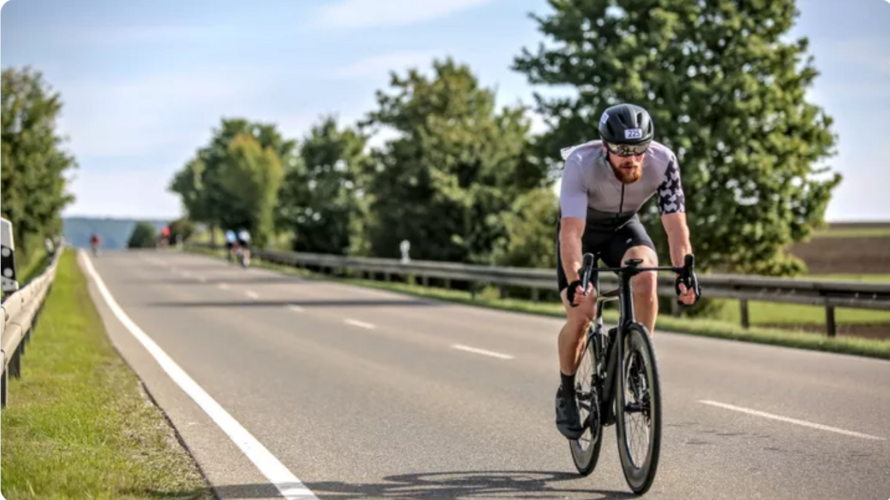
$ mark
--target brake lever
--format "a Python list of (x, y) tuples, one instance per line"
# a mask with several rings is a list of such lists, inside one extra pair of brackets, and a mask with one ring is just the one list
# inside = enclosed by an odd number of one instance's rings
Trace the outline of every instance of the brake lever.
[(587, 297), (587, 288), (591, 277), (594, 258), (593, 254), (589, 253), (584, 254), (582, 261), (582, 274), (581, 276), (582, 294)]

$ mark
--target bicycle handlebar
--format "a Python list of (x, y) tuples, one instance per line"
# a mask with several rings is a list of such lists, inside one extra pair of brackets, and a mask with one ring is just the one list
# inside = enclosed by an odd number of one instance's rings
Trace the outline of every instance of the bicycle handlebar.
[(608, 267), (594, 267), (595, 257), (592, 253), (587, 253), (583, 255), (581, 272), (582, 292), (586, 297), (587, 289), (593, 271), (610, 271), (620, 273), (632, 272), (636, 273), (646, 271), (670, 271), (679, 274), (682, 281), (688, 285), (689, 278), (693, 272), (695, 259), (694, 254), (687, 254), (684, 258), (684, 265), (679, 267), (673, 266), (647, 267), (642, 267), (632, 264), (616, 268)]

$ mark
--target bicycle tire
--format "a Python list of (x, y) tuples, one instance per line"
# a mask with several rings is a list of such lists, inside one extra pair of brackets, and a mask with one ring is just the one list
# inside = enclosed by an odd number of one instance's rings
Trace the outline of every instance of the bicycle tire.
[[(630, 323), (622, 336), (624, 344), (622, 356), (619, 360), (615, 391), (616, 414), (616, 436), (621, 465), (627, 484), (635, 494), (640, 495), (648, 491), (654, 481), (659, 461), (663, 418), (660, 393), (660, 383), (655, 353), (647, 329), (641, 323)], [(639, 460), (629, 448), (628, 433), (627, 389), (628, 385), (627, 370), (633, 358), (637, 363), (642, 362), (645, 376), (643, 380), (648, 387), (649, 405), (642, 404), (643, 409), (648, 406), (648, 429), (649, 439), (645, 459)], [(640, 412), (645, 417), (645, 410)]]
[[(580, 438), (576, 440), (569, 440), (570, 450), (575, 467), (582, 476), (589, 476), (596, 467), (600, 453), (603, 435), (601, 419), (598, 417), (593, 419)], [(589, 375), (584, 377), (589, 385), (588, 391), (595, 396), (591, 400), (592, 408), (596, 408), (599, 403), (599, 398), (594, 391), (593, 378), (596, 372), (596, 363), (597, 355), (595, 351), (595, 342), (589, 341), (579, 365), (579, 373), (582, 367), (587, 366), (590, 370)], [(585, 448), (582, 444), (582, 440), (589, 435), (589, 445)], [(576, 397), (585, 390), (576, 386)], [(586, 419), (590, 414), (586, 416), (582, 413), (582, 419)], [(576, 400), (579, 404), (579, 412), (581, 407), (580, 401)]]

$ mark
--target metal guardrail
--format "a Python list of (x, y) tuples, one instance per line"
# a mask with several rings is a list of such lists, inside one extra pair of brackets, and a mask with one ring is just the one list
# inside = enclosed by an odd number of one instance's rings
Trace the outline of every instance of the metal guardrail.
[(15, 291), (3, 299), (2, 308), (2, 332), (0, 332), (0, 341), (2, 352), (2, 378), (0, 378), (0, 405), (6, 406), (8, 401), (8, 377), (21, 378), (21, 358), (25, 353), (26, 347), (37, 324), (45, 302), (54, 281), (58, 263), (64, 247), (60, 245), (51, 255), (50, 261), (41, 274), (30, 281), (22, 288)]
[[(867, 283), (851, 281), (817, 280), (722, 274), (709, 274), (698, 277), (708, 297), (740, 300), (742, 327), (749, 328), (748, 301), (757, 301), (825, 306), (827, 335), (836, 336), (835, 308), (839, 307), (890, 311), (890, 283)], [(383, 274), (387, 281), (394, 275), (418, 277), (426, 287), (430, 278), (445, 279), (447, 288), (449, 280), (494, 284), (500, 287), (512, 286), (532, 289), (532, 300), (537, 300), (539, 290), (556, 290), (556, 270), (543, 269), (501, 267), (430, 261), (408, 261), (393, 259), (355, 257), (259, 249), (252, 251), (252, 256), (271, 262), (295, 266), (334, 270), (350, 270), (360, 273)], [(658, 277), (658, 295), (670, 297), (675, 295), (674, 278), (668, 274), (661, 273)], [(601, 273), (600, 278), (601, 287), (618, 287), (618, 277), (612, 273)], [(206, 243), (192, 246), (210, 247)]]

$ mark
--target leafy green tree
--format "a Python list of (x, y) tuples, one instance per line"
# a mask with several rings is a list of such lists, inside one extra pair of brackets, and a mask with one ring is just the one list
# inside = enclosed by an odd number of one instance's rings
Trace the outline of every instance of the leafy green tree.
[[(805, 92), (817, 75), (805, 38), (787, 42), (785, 38), (798, 14), (793, 0), (704, 0), (637, 0), (620, 4), (607, 0), (572, 1), (550, 0), (553, 14), (535, 17), (548, 40), (533, 53), (524, 48), (513, 68), (527, 75), (531, 83), (574, 87), (575, 95), (553, 98), (537, 97), (539, 110), (554, 127), (541, 141), (541, 154), (550, 165), (558, 165), (559, 148), (595, 138), (597, 121), (604, 108), (622, 101), (647, 107), (654, 119), (657, 139), (678, 154), (687, 201), (687, 215), (698, 263), (705, 267), (719, 266), (740, 272), (781, 275), (801, 271), (802, 262), (783, 253), (784, 247), (809, 235), (822, 221), (832, 191), (841, 177), (815, 165), (833, 154), (832, 119), (818, 107), (806, 101)], [(657, 209), (652, 202), (642, 217), (649, 228), (657, 226)], [(665, 262), (668, 258), (663, 231), (652, 231)]]
[(219, 168), (220, 195), (229, 202), (225, 211), (217, 216), (223, 227), (235, 229), (244, 228), (249, 230), (257, 246), (263, 246), (274, 234), (274, 211), (283, 175), (283, 171), (278, 153), (271, 147), (262, 147), (259, 141), (250, 134), (243, 133), (236, 136), (229, 144), (227, 157)]
[(127, 247), (130, 248), (152, 248), (157, 245), (158, 235), (155, 227), (149, 223), (144, 221), (140, 221), (135, 226), (128, 240)]
[(502, 215), (506, 234), (496, 245), (493, 261), (498, 265), (516, 267), (553, 268), (556, 262), (556, 226), (559, 214), (558, 200), (553, 190), (548, 187), (530, 190), (517, 198), (509, 210)]
[(205, 170), (204, 164), (199, 159), (192, 159), (178, 172), (174, 176), (169, 185), (169, 190), (179, 195), (189, 218), (194, 221), (206, 223), (216, 223), (216, 217), (210, 209), (202, 178)]
[(541, 186), (545, 181), (545, 171), (530, 158), (527, 139), (529, 124), (523, 108), (496, 110), (494, 92), (481, 87), (469, 68), (449, 60), (433, 62), (434, 76), (430, 79), (412, 68), (404, 78), (393, 74), (391, 82), (395, 94), (377, 93), (379, 109), (371, 113), (364, 125), (391, 127), (400, 133), (400, 137), (387, 143), (385, 150), (374, 153), (373, 167), (369, 174), (369, 211), (368, 246), (374, 255), (392, 257), (399, 256), (399, 242), (404, 239), (411, 240), (413, 258), (449, 261), (489, 262), (495, 242), (505, 234), (500, 216), (522, 192)]
[(355, 219), (363, 216), (361, 205), (362, 172), (367, 169), (368, 158), (365, 154), (366, 137), (351, 128), (339, 129), (335, 117), (325, 117), (300, 144), (300, 168), (294, 168), (287, 177), (281, 191), (279, 204), (295, 234), (293, 248), (298, 251), (340, 254), (347, 254), (353, 246), (352, 237), (362, 238), (360, 227), (356, 227)]
[(170, 230), (170, 243), (172, 244), (181, 241), (183, 242), (189, 239), (195, 232), (195, 226), (193, 222), (185, 217), (183, 217), (170, 222), (168, 226)]
[(53, 92), (40, 73), (27, 67), (20, 70), (9, 68), (2, 71), (2, 145), (2, 170), (2, 214), (13, 223), (14, 238), (22, 254), (26, 254), (36, 245), (41, 245), (45, 237), (58, 235), (61, 231), (61, 211), (75, 199), (66, 192), (65, 173), (78, 167), (74, 158), (61, 149), (63, 140), (56, 132), (56, 119), (62, 108), (60, 93)]

